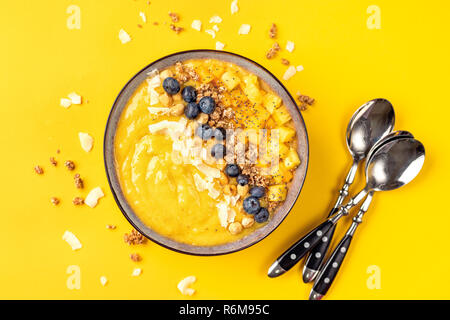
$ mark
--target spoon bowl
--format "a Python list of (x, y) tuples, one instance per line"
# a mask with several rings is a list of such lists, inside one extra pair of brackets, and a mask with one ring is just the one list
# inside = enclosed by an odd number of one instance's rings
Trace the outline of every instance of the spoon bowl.
[(402, 130), (398, 130), (400, 131), (395, 131), (388, 134), (378, 141), (370, 150), (366, 158), (366, 167), (375, 152), (379, 150), (380, 147), (389, 142), (395, 140), (403, 138), (414, 138), (414, 137), (410, 132)]
[(375, 191), (387, 191), (396, 189), (408, 183), (416, 177), (423, 165), (425, 157), (425, 150), (422, 143), (412, 138), (404, 138), (391, 141), (381, 146), (373, 155), (366, 166), (367, 189)]

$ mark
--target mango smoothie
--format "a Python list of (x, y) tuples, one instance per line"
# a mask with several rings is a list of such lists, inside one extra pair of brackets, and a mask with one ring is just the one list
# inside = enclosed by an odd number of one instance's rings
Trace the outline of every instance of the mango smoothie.
[(279, 97), (255, 75), (234, 64), (212, 59), (200, 59), (180, 62), (164, 70), (152, 72), (136, 91), (128, 102), (119, 120), (114, 143), (116, 167), (123, 192), (132, 209), (146, 225), (158, 233), (179, 242), (202, 246), (218, 245), (241, 239), (266, 223), (285, 199), (294, 170), (301, 163), (296, 150), (296, 134), (289, 112)]

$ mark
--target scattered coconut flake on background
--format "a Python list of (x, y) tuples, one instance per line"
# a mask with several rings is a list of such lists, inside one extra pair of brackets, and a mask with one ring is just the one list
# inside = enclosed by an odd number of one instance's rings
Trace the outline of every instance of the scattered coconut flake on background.
[(295, 46), (294, 42), (290, 41), (287, 41), (286, 46), (286, 50), (290, 52), (294, 52), (293, 51), (295, 47)]
[(143, 271), (139, 268), (135, 268), (134, 270), (133, 268), (132, 276), (136, 276), (135, 277), (140, 275), (142, 272)]
[(100, 187), (96, 187), (90, 191), (85, 200), (85, 204), (92, 208), (94, 208), (97, 204), (99, 199), (105, 196), (101, 188)]
[(215, 25), (211, 28), (215, 31), (218, 32), (219, 31), (219, 27), (216, 25)]
[(304, 70), (304, 67), (301, 65), (300, 65), (296, 67), (297, 72), (300, 72)]
[(105, 286), (107, 284), (108, 280), (105, 276), (101, 276), (100, 278), (100, 282), (102, 286)]
[(222, 18), (216, 15), (214, 16), (212, 16), (209, 21), (209, 23), (220, 23), (222, 22)]
[(243, 35), (245, 35), (249, 33), (251, 28), (252, 27), (248, 24), (242, 24), (238, 32), (238, 34)]
[(83, 150), (87, 152), (91, 151), (93, 146), (94, 140), (88, 133), (80, 132), (78, 133), (81, 146)]
[(70, 107), (72, 103), (70, 99), (65, 98), (61, 98), (60, 101), (60, 105), (65, 108), (69, 108)]
[(217, 41), (215, 46), (216, 48), (216, 50), (223, 50), (225, 46), (225, 44), (221, 43), (223, 42)]
[(292, 66), (289, 66), (283, 76), (283, 80), (288, 80), (293, 76), (294, 76), (296, 72), (296, 68), (295, 67), (291, 65)]
[(72, 104), (80, 105), (81, 103), (81, 96), (74, 92), (73, 92), (69, 94), (68, 97), (71, 101), (71, 105)]
[(129, 35), (125, 30), (121, 29), (120, 28), (119, 35), (119, 39), (122, 43), (123, 44), (127, 43), (127, 42), (131, 41), (131, 37)]
[(146, 16), (144, 12), (140, 12), (139, 14), (143, 22), (146, 23), (147, 21)]
[(238, 4), (238, 0), (233, 0), (231, 3), (231, 14), (234, 14), (238, 12), (239, 10)]
[(179, 282), (177, 286), (177, 287), (182, 294), (192, 296), (195, 292), (195, 290), (188, 287), (196, 281), (196, 277), (194, 276), (189, 276)]
[(192, 28), (198, 31), (201, 31), (202, 22), (199, 20), (193, 20), (192, 24), (191, 25)]
[(71, 246), (72, 250), (77, 250), (81, 248), (82, 248), (82, 246), (80, 242), (76, 236), (72, 233), (69, 231), (65, 231), (65, 232), (62, 237), (62, 239), (68, 243)]
[(214, 39), (216, 35), (214, 30), (208, 29), (204, 31), (206, 32), (206, 33), (210, 35), (212, 35), (210, 36)]

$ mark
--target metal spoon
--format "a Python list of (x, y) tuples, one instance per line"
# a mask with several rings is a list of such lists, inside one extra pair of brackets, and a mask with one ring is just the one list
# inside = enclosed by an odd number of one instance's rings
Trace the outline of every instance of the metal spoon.
[(346, 234), (334, 250), (331, 256), (321, 270), (311, 292), (310, 297), (311, 300), (319, 300), (326, 294), (332, 283), (342, 263), (354, 234), (357, 228), (362, 221), (363, 214), (367, 211), (375, 191), (387, 191), (396, 189), (408, 183), (414, 179), (422, 168), (425, 158), (425, 151), (422, 143), (412, 138), (399, 138), (384, 144), (375, 152), (366, 164), (366, 186), (358, 195), (351, 199), (344, 209), (339, 211), (343, 213), (360, 201), (356, 200), (361, 197), (361, 194), (369, 194), (357, 214), (353, 219), (353, 222)]
[[(334, 206), (328, 214), (329, 217), (336, 213), (348, 194), (348, 190), (354, 179), (359, 164), (368, 154), (374, 144), (387, 134), (392, 131), (395, 121), (395, 114), (391, 103), (385, 99), (374, 99), (361, 106), (353, 115), (347, 127), (346, 136), (346, 140), (349, 151), (353, 158), (353, 163), (348, 173), (343, 186), (339, 192), (339, 196)], [(335, 225), (323, 236), (329, 241), (321, 242), (312, 249), (306, 261), (303, 271), (303, 280), (305, 284), (314, 280), (318, 273), (328, 249), (335, 230)]]
[[(365, 158), (370, 149), (374, 143), (393, 129), (395, 120), (395, 116), (393, 108), (390, 102), (385, 99), (374, 99), (361, 106), (353, 115), (348, 125), (346, 134), (347, 140), (347, 145), (353, 158), (353, 163), (347, 175), (344, 185), (341, 190), (335, 205), (328, 215), (330, 216), (337, 212), (340, 206), (348, 194), (348, 188), (353, 181), (360, 161)], [(297, 263), (308, 251), (303, 252), (301, 245), (297, 242), (278, 258), (276, 262), (269, 268), (268, 277), (276, 277), (284, 273)], [(311, 281), (318, 272), (321, 263), (328, 248), (328, 242), (325, 246), (320, 248), (321, 256), (314, 255), (310, 258), (308, 266), (306, 280)], [(330, 239), (334, 232), (334, 227), (326, 236)]]

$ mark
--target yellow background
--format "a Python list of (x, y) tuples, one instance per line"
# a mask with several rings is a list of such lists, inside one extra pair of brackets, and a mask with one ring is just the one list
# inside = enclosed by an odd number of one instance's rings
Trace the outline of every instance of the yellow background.
[[(152, 0), (149, 6), (145, 0), (100, 1), (84, 0), (30, 1), (2, 1), (0, 17), (1, 48), (0, 52), (1, 120), (0, 192), (2, 201), (0, 228), (0, 298), (75, 298), (183, 299), (176, 287), (179, 280), (190, 274), (197, 276), (195, 299), (305, 299), (311, 287), (302, 283), (298, 266), (278, 279), (269, 279), (265, 274), (273, 260), (301, 235), (324, 218), (336, 196), (350, 162), (344, 138), (346, 126), (354, 110), (365, 101), (378, 97), (388, 98), (395, 107), (397, 118), (396, 129), (407, 129), (425, 144), (427, 156), (423, 170), (413, 183), (399, 190), (376, 195), (373, 204), (357, 234), (340, 274), (328, 295), (330, 299), (450, 298), (449, 216), (447, 183), (449, 179), (448, 106), (448, 14), (450, 7), (447, 1), (328, 0), (316, 1), (261, 1), (239, 0), (240, 11), (232, 16), (229, 1)], [(306, 69), (285, 83), (293, 95), (297, 90), (317, 98), (317, 103), (303, 114), (309, 132), (310, 146), (309, 171), (301, 196), (289, 216), (275, 232), (253, 247), (230, 255), (214, 257), (195, 257), (172, 252), (151, 242), (144, 246), (130, 247), (123, 242), (123, 234), (131, 229), (117, 207), (109, 190), (103, 165), (102, 150), (103, 131), (110, 108), (117, 94), (130, 77), (153, 60), (177, 51), (213, 47), (217, 39), (226, 44), (226, 50), (244, 55), (258, 62), (280, 77), (287, 68), (280, 63), (281, 56)], [(279, 26), (278, 42), (284, 48), (287, 40), (294, 40), (296, 47), (292, 54), (283, 49), (275, 60), (266, 60), (265, 53), (272, 44), (267, 32), (273, 21)], [(72, 206), (71, 198), (82, 195), (95, 186), (101, 186), (106, 194), (95, 209)], [(211, 27), (207, 20), (216, 13), (224, 19), (216, 38), (189, 28), (193, 19), (203, 20), (203, 30)], [(62, 164), (67, 159), (74, 160), (86, 184), (84, 191), (75, 190), (72, 175)], [(72, 3), (81, 8), (81, 30), (68, 30), (66, 9)], [(68, 265), (78, 265), (81, 270), (81, 290), (69, 290), (66, 285)], [(368, 5), (377, 5), (381, 10), (381, 30), (371, 30), (366, 26)], [(66, 109), (59, 106), (59, 99), (73, 91), (80, 93), (88, 103)], [(366, 284), (370, 264), (381, 269), (381, 290), (369, 290)], [(88, 154), (80, 149), (78, 131), (89, 132), (95, 139), (94, 150)], [(180, 24), (187, 30), (178, 35), (169, 30), (168, 10), (181, 13)], [(74, 252), (61, 238), (65, 230), (70, 230), (82, 241), (83, 249)], [(134, 39), (124, 46), (118, 39), (119, 28), (124, 28)], [(252, 24), (250, 35), (238, 36), (236, 32), (242, 23)], [(128, 259), (131, 252), (139, 252), (144, 260), (137, 264)], [(140, 29), (139, 11), (145, 12), (149, 21)], [(32, 169), (37, 164), (44, 166), (45, 174), (39, 177)], [(130, 275), (135, 266), (143, 268), (143, 274), (137, 278)], [(50, 202), (50, 196), (61, 197), (61, 204), (55, 208)], [(99, 278), (103, 274), (110, 280), (106, 288), (100, 285)], [(50, 167), (49, 156), (57, 156), (58, 168)], [(362, 186), (361, 170), (353, 192)], [(116, 231), (106, 230), (105, 224), (117, 224)]]

